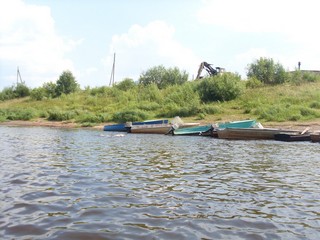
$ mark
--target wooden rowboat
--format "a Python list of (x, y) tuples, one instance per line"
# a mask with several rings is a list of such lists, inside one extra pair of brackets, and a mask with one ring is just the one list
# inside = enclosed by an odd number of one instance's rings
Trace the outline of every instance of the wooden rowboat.
[(157, 124), (139, 125), (133, 125), (130, 130), (131, 133), (136, 133), (153, 134), (167, 134), (172, 128), (172, 124), (168, 124), (162, 123), (164, 124)]
[(287, 130), (272, 128), (226, 128), (224, 129), (217, 129), (218, 138), (227, 139), (251, 140), (257, 140), (264, 139), (268, 140), (269, 139), (274, 139), (275, 134), (286, 133), (295, 133), (297, 134), (301, 132), (294, 130)]
[(105, 125), (103, 130), (106, 131), (112, 131), (125, 132), (130, 131), (130, 130), (132, 126), (141, 125), (159, 124), (168, 124), (169, 121), (166, 119), (160, 119), (158, 120), (150, 120), (139, 122), (130, 122), (117, 124), (109, 125)]

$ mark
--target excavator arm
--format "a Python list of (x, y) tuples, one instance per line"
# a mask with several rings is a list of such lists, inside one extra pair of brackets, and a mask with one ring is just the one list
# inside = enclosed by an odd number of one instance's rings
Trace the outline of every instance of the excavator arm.
[(196, 79), (202, 78), (200, 76), (202, 71), (203, 71), (204, 68), (208, 73), (210, 76), (214, 76), (221, 72), (222, 69), (223, 71), (223, 68), (218, 67), (217, 66), (215, 70), (211, 65), (213, 65), (206, 62), (202, 62), (200, 65)]

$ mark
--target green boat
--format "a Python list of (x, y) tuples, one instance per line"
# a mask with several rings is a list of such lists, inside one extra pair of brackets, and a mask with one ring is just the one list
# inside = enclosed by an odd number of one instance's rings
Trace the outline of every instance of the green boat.
[(224, 129), (225, 128), (249, 128), (253, 127), (257, 124), (256, 120), (243, 120), (239, 121), (234, 121), (218, 123), (215, 125), (218, 125), (214, 128)]
[(210, 125), (198, 126), (183, 128), (179, 128), (172, 131), (172, 135), (179, 135), (196, 136), (210, 136), (212, 135), (213, 127), (211, 124)]
[(240, 120), (242, 121), (237, 121), (223, 122), (214, 124), (198, 126), (184, 128), (172, 129), (171, 133), (174, 135), (197, 136), (210, 136), (217, 137), (217, 133), (216, 130), (218, 129), (233, 128), (249, 128), (253, 127), (257, 124), (256, 120)]

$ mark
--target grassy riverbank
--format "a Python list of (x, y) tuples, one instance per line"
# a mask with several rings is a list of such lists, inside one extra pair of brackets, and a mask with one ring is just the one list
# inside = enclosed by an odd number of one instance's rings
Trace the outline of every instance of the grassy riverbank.
[(179, 116), (186, 121), (210, 122), (237, 120), (253, 118), (267, 125), (279, 125), (284, 124), (301, 125), (320, 123), (320, 82), (304, 83), (299, 85), (293, 84), (270, 85), (257, 88), (246, 88), (244, 81), (241, 95), (233, 101), (203, 103), (194, 89), (197, 83), (189, 82), (182, 85), (170, 86), (164, 89), (158, 89), (155, 85), (145, 86), (136, 86), (126, 90), (122, 90), (116, 87), (102, 87), (83, 90), (70, 94), (51, 99), (44, 99), (39, 101), (33, 100), (28, 97), (0, 102), (0, 122), (20, 120), (40, 122), (47, 121), (55, 121), (74, 124), (80, 126), (92, 126), (131, 119), (135, 121), (148, 119)]

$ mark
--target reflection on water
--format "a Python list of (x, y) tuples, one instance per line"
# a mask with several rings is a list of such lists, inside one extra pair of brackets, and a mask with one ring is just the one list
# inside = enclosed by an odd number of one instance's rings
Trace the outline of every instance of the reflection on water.
[(200, 137), (179, 137), (156, 135), (120, 135), (99, 131), (55, 129), (48, 128), (0, 127), (0, 154), (1, 158), (0, 185), (0, 239), (7, 239), (318, 239), (320, 230), (320, 162), (320, 153), (319, 144), (307, 143), (286, 143), (271, 141), (229, 141)]

